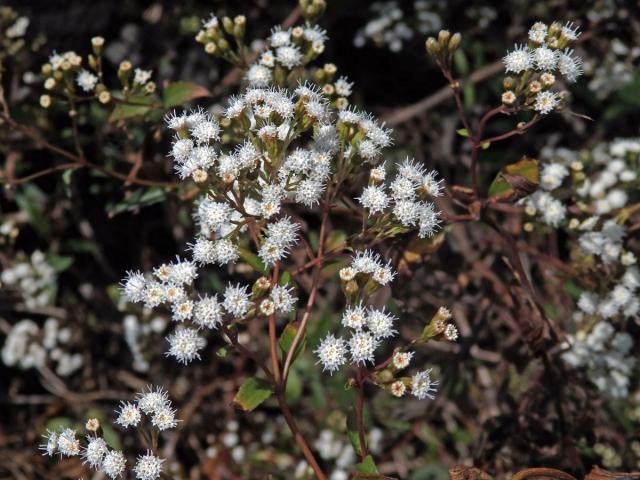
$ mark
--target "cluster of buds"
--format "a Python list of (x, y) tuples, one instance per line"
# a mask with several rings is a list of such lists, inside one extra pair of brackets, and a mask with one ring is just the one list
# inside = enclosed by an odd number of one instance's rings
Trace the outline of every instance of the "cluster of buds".
[(462, 39), (460, 33), (454, 33), (453, 35), (447, 30), (440, 30), (437, 39), (433, 37), (428, 37), (425, 43), (426, 49), (428, 54), (435, 58), (436, 62), (443, 68), (449, 69), (455, 52), (459, 47)]
[[(134, 68), (130, 62), (125, 60), (119, 66), (117, 73), (121, 85), (116, 89), (111, 89), (105, 84), (102, 57), (105, 41), (103, 37), (92, 37), (91, 42), (93, 52), (86, 57), (86, 68), (83, 67), (84, 59), (74, 51), (68, 51), (61, 54), (55, 52), (49, 57), (49, 61), (42, 66), (41, 71), (44, 79), (43, 88), (51, 93), (40, 96), (40, 105), (44, 108), (49, 108), (53, 101), (51, 94), (56, 94), (68, 101), (72, 107), (78, 99), (95, 98), (102, 104), (108, 104), (115, 98), (126, 101), (131, 98), (153, 94), (156, 89), (155, 83), (150, 81), (151, 71)], [(72, 108), (70, 112), (71, 117), (77, 114)]]
[(541, 22), (536, 22), (529, 31), (527, 45), (516, 45), (514, 49), (503, 58), (506, 72), (511, 74), (504, 79), (502, 101), (505, 106), (514, 111), (525, 110), (532, 110), (542, 115), (561, 109), (568, 95), (567, 91), (559, 91), (555, 89), (558, 73), (566, 82), (573, 83), (582, 73), (582, 59), (576, 55), (570, 47), (581, 34), (570, 22), (563, 26), (556, 21), (549, 26)]
[(454, 324), (450, 322), (452, 315), (449, 309), (445, 307), (440, 307), (432, 318), (429, 324), (424, 329), (420, 338), (420, 342), (426, 342), (430, 340), (443, 341), (455, 341), (458, 337), (458, 331)]
[[(244, 43), (244, 38), (246, 30), (246, 17), (243, 15), (239, 15), (233, 18), (227, 17), (220, 19), (212, 14), (210, 17), (202, 22), (202, 28), (196, 36), (196, 41), (202, 44), (206, 53), (217, 56), (237, 65), (243, 65), (245, 56), (248, 52), (247, 48)], [(233, 44), (237, 45), (237, 50), (234, 50)]]

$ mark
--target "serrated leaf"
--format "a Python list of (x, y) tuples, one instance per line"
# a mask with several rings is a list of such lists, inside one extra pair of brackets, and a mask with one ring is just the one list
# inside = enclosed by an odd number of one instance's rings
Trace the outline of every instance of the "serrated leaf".
[[(292, 345), (300, 324), (296, 322), (288, 323), (283, 330), (278, 341), (278, 344), (283, 353), (283, 356), (286, 357)], [(300, 341), (292, 358), (292, 365), (306, 346), (306, 331)]]
[(515, 195), (520, 199), (536, 190), (539, 184), (539, 165), (537, 160), (524, 156), (518, 162), (505, 166), (498, 174), (490, 186), (489, 191), (489, 197), (502, 197), (506, 198)]
[(163, 103), (166, 108), (178, 106), (197, 98), (207, 97), (211, 95), (208, 89), (200, 85), (189, 82), (175, 82), (164, 88)]
[(240, 387), (233, 401), (240, 409), (246, 412), (250, 412), (274, 394), (274, 386), (269, 382), (263, 379), (252, 377), (248, 377)]

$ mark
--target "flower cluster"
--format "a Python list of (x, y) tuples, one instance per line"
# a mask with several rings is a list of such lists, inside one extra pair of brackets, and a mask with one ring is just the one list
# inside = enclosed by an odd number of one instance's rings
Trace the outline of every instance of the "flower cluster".
[[(47, 441), (40, 446), (43, 454), (52, 457), (57, 453), (64, 457), (80, 456), (89, 467), (103, 473), (111, 479), (126, 477), (127, 460), (123, 452), (111, 449), (105, 439), (99, 435), (101, 425), (97, 419), (89, 419), (86, 423), (87, 435), (85, 445), (78, 439), (76, 430), (69, 428), (63, 428), (58, 431), (48, 431), (44, 437)], [(176, 427), (178, 422), (175, 417), (175, 412), (167, 394), (162, 388), (149, 386), (137, 395), (135, 403), (123, 402), (118, 412), (118, 417), (115, 423), (125, 428), (132, 427), (144, 429), (142, 422), (145, 416), (149, 417), (150, 429), (155, 437), (159, 432)], [(145, 454), (139, 455), (132, 471), (136, 480), (155, 480), (160, 478), (163, 470), (164, 459), (157, 456), (153, 450), (148, 449)]]
[[(346, 338), (329, 333), (320, 343), (315, 352), (324, 370), (332, 374), (348, 363), (361, 369), (365, 369), (375, 364), (375, 353), (385, 340), (396, 336), (398, 332), (396, 328), (397, 318), (386, 310), (364, 305), (366, 300), (378, 288), (391, 282), (396, 274), (389, 263), (383, 263), (379, 255), (368, 249), (357, 253), (349, 266), (340, 270), (339, 274), (348, 303), (341, 317), (341, 324), (346, 334)], [(384, 369), (375, 368), (371, 372), (371, 378), (374, 383), (401, 398), (409, 387), (413, 395), (420, 399), (432, 398), (438, 382), (431, 379), (431, 369), (416, 373), (411, 377), (396, 377), (397, 372), (409, 366), (414, 353), (396, 349), (392, 357), (381, 365)], [(452, 317), (448, 309), (440, 308), (423, 334), (422, 341), (444, 337), (451, 342), (458, 336), (455, 326), (446, 322)]]
[(527, 45), (518, 45), (503, 58), (506, 72), (516, 76), (506, 77), (503, 83), (505, 91), (502, 95), (502, 103), (509, 108), (532, 110), (543, 115), (559, 109), (566, 94), (562, 92), (558, 93), (552, 89), (556, 83), (556, 74), (560, 74), (566, 82), (573, 83), (583, 72), (582, 59), (576, 55), (570, 47), (580, 35), (578, 28), (571, 23), (562, 24), (555, 22), (549, 26), (541, 22), (536, 22), (529, 31)]
[[(247, 240), (252, 239), (258, 258), (267, 270), (284, 261), (298, 240), (299, 223), (284, 213), (285, 209), (297, 204), (309, 209), (318, 206), (330, 183), (344, 178), (363, 162), (375, 163), (383, 148), (391, 144), (390, 133), (370, 115), (351, 109), (339, 110), (338, 102), (330, 101), (333, 94), (348, 96), (352, 85), (344, 79), (338, 79), (328, 92), (325, 74), (322, 90), (315, 82), (305, 81), (287, 89), (251, 81), (240, 95), (232, 97), (219, 117), (201, 109), (169, 115), (167, 125), (176, 134), (170, 151), (177, 173), (184, 181), (194, 181), (206, 193), (197, 200), (194, 216), (200, 232), (189, 246), (193, 259), (181, 259), (154, 269), (154, 278), (132, 271), (123, 282), (123, 294), (126, 301), (143, 303), (149, 309), (165, 304), (170, 308), (173, 320), (181, 324), (168, 338), (170, 347), (167, 353), (185, 364), (201, 357), (199, 351), (207, 344), (199, 330), (216, 328), (226, 322), (262, 315), (285, 314), (293, 310), (297, 300), (291, 288), (260, 278), (250, 290), (249, 285), (229, 284), (220, 299), (217, 295), (197, 295), (194, 283), (200, 269), (215, 264), (220, 265), (233, 264), (239, 260), (241, 251), (251, 248)], [(276, 60), (284, 55), (280, 48), (297, 48), (298, 28), (287, 30), (273, 30), (269, 43)], [(299, 27), (307, 38), (315, 37), (316, 47), (324, 40), (324, 33), (316, 27)], [(217, 19), (213, 17), (205, 22), (206, 36), (222, 34)]]
[(387, 232), (402, 231), (417, 228), (419, 238), (431, 237), (438, 231), (440, 224), (440, 212), (430, 199), (441, 196), (443, 189), (442, 180), (438, 180), (436, 170), (426, 171), (423, 166), (408, 158), (401, 163), (397, 165), (397, 173), (389, 185), (385, 184), (386, 174), (385, 163), (371, 170), (368, 185), (357, 200), (365, 208), (374, 230)]
[(568, 336), (565, 346), (568, 350), (562, 354), (563, 360), (573, 367), (584, 368), (592, 382), (597, 386), (600, 391), (605, 392), (613, 398), (624, 398), (628, 396), (630, 384), (636, 361), (633, 355), (634, 342), (632, 336), (625, 332), (617, 332), (611, 324), (605, 321), (600, 321), (586, 334), (582, 332), (578, 335), (572, 335)]
[(15, 366), (22, 369), (41, 368), (50, 363), (56, 363), (55, 372), (61, 376), (68, 376), (83, 366), (84, 362), (83, 355), (79, 353), (69, 353), (68, 348), (73, 331), (67, 327), (61, 328), (58, 320), (54, 318), (48, 318), (41, 328), (33, 320), (27, 319), (22, 320), (13, 325), (2, 348), (1, 357), (6, 366)]
[(29, 258), (18, 261), (11, 266), (3, 270), (0, 276), (0, 281), (9, 287), (17, 289), (25, 304), (28, 309), (35, 309), (49, 305), (54, 301), (55, 293), (55, 287), (57, 283), (57, 275), (56, 271), (47, 260), (46, 254), (36, 249)]
[[(103, 104), (110, 103), (114, 95), (125, 102), (132, 97), (138, 97), (154, 93), (156, 89), (155, 83), (150, 80), (152, 72), (138, 68), (134, 69), (131, 63), (126, 60), (120, 63), (117, 74), (121, 84), (120, 91), (116, 90), (112, 92), (104, 82), (102, 56), (105, 40), (101, 37), (93, 37), (91, 41), (92, 53), (88, 55), (86, 61), (74, 51), (69, 51), (62, 53), (53, 53), (41, 69), (44, 79), (43, 85), (45, 90), (70, 100), (72, 107), (83, 96), (89, 95)], [(49, 108), (54, 100), (49, 93), (41, 96), (40, 103), (43, 108)]]

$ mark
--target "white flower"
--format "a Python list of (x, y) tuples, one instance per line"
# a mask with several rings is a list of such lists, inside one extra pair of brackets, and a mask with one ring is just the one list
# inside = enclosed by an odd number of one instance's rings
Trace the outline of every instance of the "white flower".
[(433, 399), (435, 398), (434, 394), (438, 390), (435, 388), (439, 382), (431, 380), (431, 369), (424, 370), (426, 371), (419, 372), (412, 376), (411, 385), (411, 391), (414, 396), (421, 400), (428, 398)]
[(581, 58), (573, 54), (574, 51), (570, 49), (566, 49), (558, 55), (558, 68), (561, 74), (565, 77), (568, 82), (575, 82), (579, 76), (581, 76), (583, 72), (583, 62)]
[(542, 22), (537, 22), (529, 29), (528, 36), (531, 41), (537, 43), (543, 43), (546, 37), (548, 29), (547, 25)]
[(406, 391), (406, 387), (404, 383), (399, 380), (392, 383), (390, 389), (391, 387), (391, 392), (394, 396), (399, 397), (405, 396), (404, 395)]
[(356, 272), (361, 273), (373, 274), (378, 268), (382, 267), (380, 260), (379, 255), (371, 250), (366, 250), (357, 252), (355, 257), (352, 262), (352, 267)]
[(440, 220), (439, 218), (440, 212), (435, 210), (434, 204), (429, 202), (421, 202), (420, 207), (419, 220), (418, 218), (419, 228), (418, 235), (420, 238), (431, 237), (437, 232), (440, 227)]
[(442, 185), (443, 179), (436, 180), (436, 176), (439, 175), (437, 171), (433, 170), (424, 175), (421, 182), (421, 186), (422, 190), (432, 197), (438, 197), (442, 195), (443, 186)]
[(377, 310), (370, 307), (367, 317), (366, 324), (375, 339), (394, 337), (398, 333), (393, 327), (396, 319), (393, 315), (386, 313), (382, 310)]
[(175, 418), (176, 410), (173, 409), (167, 406), (157, 409), (156, 409), (151, 419), (151, 422), (158, 430), (163, 431), (177, 426), (178, 422)]
[(351, 357), (351, 361), (355, 364), (363, 364), (367, 362), (374, 362), (374, 354), (375, 350), (379, 345), (379, 341), (370, 333), (362, 331), (356, 331), (349, 340), (348, 344)]
[(121, 451), (109, 451), (105, 456), (102, 463), (101, 467), (105, 474), (112, 479), (115, 479), (121, 476), (125, 472), (126, 459)]
[(172, 146), (171, 154), (175, 161), (179, 163), (185, 162), (189, 157), (194, 147), (194, 142), (190, 139), (187, 138), (183, 139), (179, 139), (174, 142)]
[(52, 456), (57, 452), (58, 444), (58, 435), (55, 431), (47, 430), (46, 434), (42, 437), (46, 439), (46, 443), (40, 445), (38, 448), (44, 452), (43, 455)]
[(537, 93), (534, 105), (534, 109), (542, 114), (547, 114), (554, 110), (558, 106), (559, 102), (558, 94), (554, 92), (548, 91), (544, 91)]
[(392, 358), (393, 365), (396, 369), (400, 370), (406, 368), (410, 363), (414, 355), (414, 352), (403, 352), (397, 351), (399, 352), (395, 352)]
[(366, 325), (367, 315), (366, 311), (361, 304), (354, 306), (349, 306), (343, 313), (341, 321), (343, 326), (356, 330), (360, 330)]
[(449, 341), (453, 341), (457, 340), (458, 336), (458, 331), (454, 324), (448, 324), (445, 329), (444, 333), (444, 337)]
[(196, 359), (200, 359), (199, 350), (205, 347), (206, 343), (204, 339), (198, 335), (197, 331), (193, 329), (178, 327), (167, 339), (170, 345), (169, 351), (166, 352), (166, 356), (173, 356), (181, 363), (187, 364)]
[(283, 46), (276, 49), (276, 60), (282, 65), (290, 69), (300, 65), (302, 61), (302, 54), (297, 46)]
[(120, 425), (126, 428), (130, 426), (137, 426), (141, 420), (141, 413), (139, 409), (136, 405), (129, 403), (122, 402), (121, 404), (120, 411), (115, 413), (119, 414), (117, 419), (116, 419), (115, 423)]
[(274, 47), (279, 47), (290, 44), (290, 41), (291, 34), (290, 30), (282, 30), (281, 26), (277, 26), (272, 29), (271, 34), (269, 38), (269, 43)]
[(222, 324), (222, 318), (223, 312), (222, 305), (218, 302), (217, 295), (206, 296), (200, 299), (195, 305), (193, 322), (201, 327), (212, 328), (216, 328)]
[(76, 82), (81, 89), (86, 92), (89, 92), (93, 91), (98, 81), (98, 77), (90, 72), (84, 69), (82, 69), (78, 74), (76, 78)]
[(174, 283), (179, 285), (182, 284), (191, 284), (195, 279), (198, 275), (196, 266), (193, 262), (189, 261), (181, 260), (177, 258), (176, 262), (171, 264), (171, 271), (169, 276), (169, 280)]
[(137, 67), (134, 71), (134, 75), (133, 82), (136, 84), (141, 85), (145, 85), (150, 79), (152, 74), (152, 70), (143, 70)]
[(227, 312), (236, 317), (242, 318), (246, 315), (253, 304), (249, 299), (250, 295), (247, 291), (248, 286), (241, 286), (238, 284), (234, 286), (230, 284), (225, 288), (223, 306)]
[(83, 449), (82, 457), (85, 459), (83, 463), (88, 463), (91, 468), (101, 468), (105, 456), (108, 452), (108, 448), (104, 439), (99, 437), (95, 437), (87, 436), (87, 445), (85, 449)]
[(193, 253), (193, 257), (194, 261), (201, 265), (210, 264), (214, 262), (216, 258), (214, 246), (214, 242), (210, 241), (203, 237), (201, 237), (195, 240), (197, 241), (190, 247)]
[(598, 310), (599, 299), (596, 293), (585, 291), (580, 294), (577, 304), (578, 308), (583, 312), (587, 314), (592, 315)]
[(543, 188), (547, 190), (553, 190), (557, 188), (561, 185), (563, 180), (569, 173), (568, 169), (563, 164), (556, 163), (544, 165), (540, 174), (540, 183)]
[(377, 213), (382, 213), (389, 204), (389, 198), (385, 192), (384, 187), (382, 186), (371, 185), (364, 188), (361, 196), (357, 199), (361, 205), (369, 211), (369, 214), (373, 215)]
[(514, 50), (506, 55), (503, 60), (506, 72), (513, 72), (517, 74), (523, 71), (531, 69), (533, 67), (534, 61), (532, 54), (528, 47), (523, 45), (516, 45)]
[(155, 456), (149, 449), (146, 454), (138, 456), (137, 462), (133, 469), (135, 475), (137, 480), (155, 480), (159, 478), (162, 472), (162, 464), (165, 460)]
[(293, 310), (298, 299), (291, 294), (293, 288), (281, 285), (275, 285), (271, 291), (270, 296), (276, 310), (281, 313), (287, 313)]
[(389, 263), (378, 268), (373, 272), (372, 279), (377, 283), (384, 286), (393, 280), (396, 274), (393, 270)]
[(57, 448), (61, 455), (68, 456), (75, 456), (80, 454), (80, 443), (76, 436), (76, 431), (69, 428), (65, 428), (59, 435), (57, 441)]
[(140, 302), (144, 300), (146, 283), (144, 276), (138, 271), (130, 271), (122, 282), (122, 293), (126, 301), (131, 302)]
[(225, 265), (229, 263), (235, 263), (239, 258), (239, 254), (237, 246), (230, 240), (223, 238), (215, 242), (213, 246), (213, 251), (214, 257), (217, 263), (221, 265)]
[(186, 299), (182, 300), (184, 301), (177, 302), (172, 305), (172, 318), (174, 321), (181, 322), (191, 319), (193, 313), (194, 307), (193, 301)]
[(308, 207), (312, 207), (319, 202), (321, 196), (324, 190), (324, 184), (318, 180), (312, 179), (308, 179), (301, 181), (296, 190), (296, 195), (295, 197), (296, 201)]
[(533, 50), (533, 57), (536, 67), (540, 70), (549, 72), (554, 71), (558, 63), (558, 55), (557, 51), (551, 49), (545, 46), (541, 46)]
[(352, 92), (353, 83), (348, 81), (347, 77), (342, 76), (334, 83), (336, 93), (341, 96), (348, 97)]
[(579, 27), (574, 25), (572, 22), (568, 22), (561, 28), (561, 33), (567, 40), (574, 41), (580, 36)]
[(221, 130), (220, 125), (216, 121), (209, 119), (199, 122), (191, 128), (191, 134), (196, 140), (198, 144), (207, 144), (212, 141), (216, 141), (220, 139), (219, 135)]
[(155, 387), (148, 385), (146, 389), (136, 395), (136, 403), (138, 404), (138, 408), (143, 412), (148, 415), (153, 413), (160, 409), (172, 405), (168, 397), (168, 393), (161, 387)]
[(337, 338), (332, 334), (328, 334), (321, 342), (317, 349), (315, 351), (319, 358), (319, 363), (323, 364), (323, 370), (328, 370), (331, 374), (346, 362), (346, 357), (347, 349), (345, 341), (341, 338)]

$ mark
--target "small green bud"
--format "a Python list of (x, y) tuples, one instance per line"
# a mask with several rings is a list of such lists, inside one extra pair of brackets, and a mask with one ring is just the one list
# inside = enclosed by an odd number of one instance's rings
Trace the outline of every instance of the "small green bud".
[(447, 48), (451, 35), (449, 31), (447, 30), (441, 30), (438, 34), (438, 42), (441, 50), (443, 50)]
[(452, 53), (458, 48), (461, 42), (461, 34), (459, 33), (455, 33), (450, 39), (448, 45), (449, 51)]
[(232, 19), (228, 17), (225, 16), (222, 20), (222, 22), (224, 29), (227, 33), (232, 35), (233, 33), (234, 27), (234, 23)]
[(516, 80), (512, 77), (508, 76), (504, 78), (503, 82), (503, 86), (505, 90), (510, 90), (514, 89), (516, 85)]
[(426, 41), (425, 43), (426, 49), (428, 53), (429, 54), (433, 56), (437, 55), (439, 52), (439, 48), (438, 43), (435, 38), (431, 37), (429, 37)]

